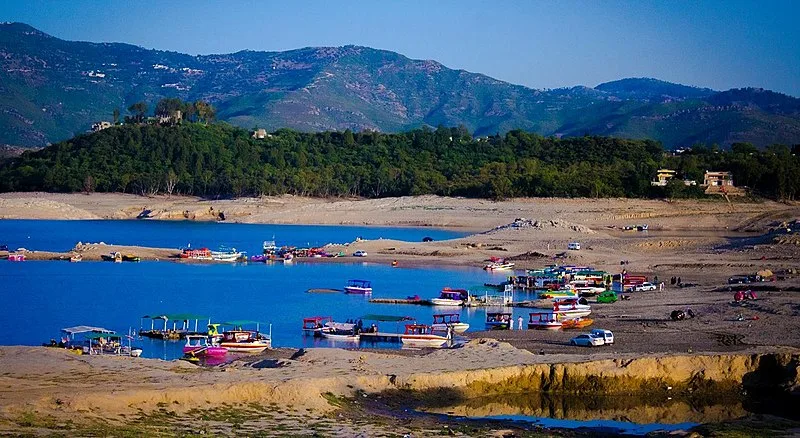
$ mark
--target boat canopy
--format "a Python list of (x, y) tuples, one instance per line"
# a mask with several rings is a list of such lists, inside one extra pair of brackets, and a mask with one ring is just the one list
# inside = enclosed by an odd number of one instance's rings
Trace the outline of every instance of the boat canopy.
[(61, 331), (71, 335), (90, 332), (99, 333), (109, 333), (113, 334), (115, 331), (99, 327), (88, 326), (80, 325), (82, 326), (77, 326), (65, 328), (61, 329)]
[(304, 322), (309, 321), (313, 321), (317, 322), (321, 321), (332, 320), (332, 317), (328, 316), (313, 316), (311, 317), (304, 317), (303, 320)]
[(199, 320), (206, 320), (211, 318), (209, 316), (186, 313), (164, 314), (155, 313), (153, 314), (145, 315), (140, 318), (147, 319), (157, 319), (178, 321)]
[(121, 339), (122, 335), (118, 334), (111, 332), (113, 333), (93, 333), (85, 336), (84, 339), (91, 340), (103, 338), (117, 338)]
[(371, 286), (371, 282), (367, 280), (352, 279), (354, 280), (348, 280), (348, 285), (350, 286), (363, 287), (369, 287)]
[(399, 322), (404, 321), (413, 320), (413, 318), (406, 316), (376, 315), (378, 314), (366, 314), (358, 319), (373, 321), (384, 322)]

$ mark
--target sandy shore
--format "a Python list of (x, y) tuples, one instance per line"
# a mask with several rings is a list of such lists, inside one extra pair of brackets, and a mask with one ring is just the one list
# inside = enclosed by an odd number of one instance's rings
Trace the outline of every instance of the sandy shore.
[[(375, 352), (315, 349), (291, 360), (292, 352), (273, 352), (264, 357), (219, 368), (203, 369), (181, 362), (74, 356), (62, 351), (39, 348), (0, 347), (0, 393), (1, 431), (29, 430), (20, 417), (29, 414), (60, 424), (77, 412), (94, 419), (115, 416), (114, 424), (171, 412), (213, 416), (209, 410), (229, 405), (260, 406), (251, 410), (287, 433), (322, 430), (333, 436), (395, 436), (399, 431), (388, 424), (350, 417), (338, 410), (335, 397), (369, 394), (405, 387), (420, 388), (437, 379), (459, 389), (473, 378), (460, 373), (479, 369), (483, 380), (494, 381), (511, 367), (648, 357), (747, 355), (800, 349), (800, 281), (796, 278), (765, 284), (759, 300), (743, 306), (733, 304), (726, 280), (730, 275), (800, 268), (800, 247), (796, 229), (788, 233), (785, 225), (800, 218), (800, 206), (770, 202), (729, 204), (717, 201), (660, 201), (617, 199), (521, 199), (501, 202), (428, 196), (369, 200), (325, 200), (289, 197), (211, 201), (184, 197), (147, 197), (113, 194), (0, 194), (0, 218), (59, 219), (133, 219), (147, 208), (156, 219), (217, 220), (222, 211), (226, 221), (254, 223), (339, 224), (446, 227), (474, 232), (466, 238), (437, 242), (363, 241), (329, 248), (349, 253), (364, 249), (373, 263), (482, 265), (490, 256), (513, 259), (519, 268), (536, 268), (552, 263), (554, 254), (567, 253), (559, 262), (590, 265), (616, 273), (625, 259), (627, 271), (667, 279), (675, 275), (694, 286), (634, 294), (631, 300), (592, 307), (597, 324), (615, 331), (619, 342), (611, 349), (589, 350), (565, 345), (572, 333), (527, 331), (501, 332), (468, 332), (472, 338), (494, 338), (454, 350), (397, 354)], [(148, 258), (171, 258), (176, 249), (91, 246), (81, 250), (89, 258), (115, 250)], [(409, 420), (408, 430), (422, 436), (442, 433), (429, 423)], [(202, 423), (218, 434), (237, 434), (229, 419)], [(698, 314), (693, 320), (668, 321), (669, 310), (688, 308)], [(648, 233), (622, 231), (624, 226), (648, 223)], [(567, 242), (581, 241), (581, 251), (566, 251)], [(47, 259), (61, 255), (33, 252), (28, 257)], [(353, 257), (313, 261), (331, 263), (352, 262)], [(258, 427), (260, 423), (250, 417), (245, 423)], [(50, 423), (38, 427), (48, 430), (58, 429)], [(193, 432), (172, 427), (170, 433)]]

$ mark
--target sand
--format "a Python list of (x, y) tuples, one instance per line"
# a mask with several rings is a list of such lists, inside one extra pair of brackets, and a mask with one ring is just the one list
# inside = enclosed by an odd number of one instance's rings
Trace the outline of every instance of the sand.
[[(57, 349), (0, 347), (0, 408), (3, 431), (27, 430), (18, 419), (28, 411), (60, 420), (79, 411), (90, 418), (160, 412), (168, 402), (168, 412), (187, 412), (225, 403), (281, 406), (280, 412), (270, 411), (268, 425), (280, 424), (296, 432), (320, 429), (333, 436), (390, 436), (397, 431), (377, 420), (363, 421), (342, 415), (324, 393), (336, 397), (378, 392), (394, 386), (398, 378), (406, 382), (436, 381), (447, 373), (475, 370), (486, 372), (539, 363), (566, 363), (616, 358), (659, 357), (737, 354), (800, 350), (800, 280), (791, 278), (761, 285), (775, 290), (759, 292), (759, 300), (742, 305), (733, 303), (726, 279), (732, 275), (800, 268), (797, 232), (786, 228), (800, 217), (800, 206), (773, 202), (675, 201), (612, 199), (518, 199), (500, 202), (430, 196), (364, 200), (323, 200), (288, 196), (214, 201), (185, 197), (145, 197), (116, 194), (70, 194), (0, 193), (0, 218), (61, 219), (133, 219), (147, 208), (156, 219), (218, 220), (222, 211), (226, 221), (249, 223), (334, 224), (444, 227), (472, 232), (466, 238), (437, 242), (362, 241), (330, 246), (331, 252), (364, 250), (370, 254), (363, 262), (388, 263), (397, 259), (399, 266), (449, 264), (481, 266), (491, 257), (513, 258), (519, 268), (537, 268), (552, 263), (555, 254), (566, 253), (560, 263), (590, 265), (617, 273), (622, 268), (667, 281), (667, 290), (631, 294), (631, 300), (592, 307), (596, 326), (614, 330), (618, 343), (612, 348), (588, 349), (566, 345), (573, 333), (532, 331), (481, 332), (479, 326), (466, 333), (475, 340), (463, 349), (429, 352), (394, 353), (316, 348), (291, 361), (292, 352), (271, 352), (266, 356), (220, 368), (200, 369), (186, 363), (139, 359), (75, 356)], [(172, 259), (176, 249), (92, 246), (78, 248), (88, 259), (116, 250), (145, 258)], [(697, 317), (683, 321), (669, 321), (670, 310), (691, 308)], [(297, 263), (352, 263), (352, 256), (333, 259), (298, 259)], [(623, 226), (649, 224), (649, 232), (623, 231)], [(29, 258), (59, 258), (66, 254), (30, 252)], [(669, 277), (679, 275), (688, 287), (670, 287)], [(416, 430), (435, 435), (441, 432), (416, 423)], [(580, 241), (581, 251), (567, 251), (567, 242)], [(235, 435), (236, 430), (220, 428), (213, 433)], [(508, 274), (498, 273), (498, 283)]]

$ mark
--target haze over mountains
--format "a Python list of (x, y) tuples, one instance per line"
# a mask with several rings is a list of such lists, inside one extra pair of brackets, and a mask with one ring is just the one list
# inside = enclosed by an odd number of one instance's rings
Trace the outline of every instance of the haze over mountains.
[(21, 23), (0, 23), (0, 144), (39, 146), (73, 137), (98, 120), (111, 120), (115, 107), (124, 113), (130, 104), (145, 99), (151, 107), (163, 97), (210, 101), (217, 109), (217, 118), (242, 127), (275, 129), (287, 127), (305, 131), (374, 129), (386, 132), (402, 131), (426, 125), (465, 126), (475, 135), (485, 135), (520, 129), (548, 136), (579, 136), (591, 134), (660, 140), (668, 149), (700, 143), (728, 145), (735, 142), (751, 142), (759, 146), (800, 143), (800, 99), (761, 89), (737, 89), (721, 92), (649, 79), (622, 79), (590, 88), (581, 86), (551, 90), (537, 90), (500, 81), (485, 75), (450, 69), (434, 61), (413, 60), (393, 52), (356, 46), (306, 48), (282, 52), (243, 51), (230, 54), (197, 56), (147, 49), (127, 44), (62, 41)]

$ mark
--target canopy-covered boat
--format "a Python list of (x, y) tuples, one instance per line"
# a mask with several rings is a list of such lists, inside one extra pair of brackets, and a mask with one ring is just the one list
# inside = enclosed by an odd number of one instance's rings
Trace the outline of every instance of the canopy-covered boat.
[[(222, 333), (222, 341), (218, 344), (222, 347), (227, 348), (229, 352), (246, 352), (259, 353), (271, 347), (271, 324), (270, 327), (270, 335), (260, 334), (260, 322), (248, 320), (235, 320), (221, 323), (222, 326), (229, 326), (234, 328), (231, 330), (227, 330)], [(247, 330), (243, 328), (246, 326), (255, 326), (256, 330)]]
[(495, 329), (499, 329), (506, 330), (510, 328), (511, 320), (513, 314), (509, 312), (486, 312), (486, 329), (491, 330)]
[(562, 323), (558, 319), (558, 315), (554, 312), (534, 312), (529, 315), (528, 329), (558, 330), (562, 328)]
[(332, 317), (328, 316), (315, 316), (303, 318), (303, 324), (302, 329), (304, 334), (308, 334), (316, 336), (321, 335), (321, 332), (325, 331), (328, 326), (328, 323), (332, 323), (333, 321)]
[(371, 281), (354, 279), (353, 280), (349, 280), (347, 284), (344, 289), (345, 293), (352, 294), (371, 294), (373, 290), (371, 286)]
[(446, 313), (444, 314), (433, 314), (433, 322), (431, 325), (431, 330), (439, 332), (446, 332), (449, 327), (455, 334), (461, 334), (468, 330), (469, 324), (460, 321), (460, 313)]
[(401, 340), (403, 344), (407, 344), (411, 346), (428, 347), (439, 347), (445, 344), (451, 339), (450, 337), (433, 334), (429, 326), (422, 324), (410, 324), (405, 326), (405, 332), (401, 336)]
[(462, 289), (452, 289), (448, 287), (444, 287), (440, 293), (439, 297), (431, 299), (431, 304), (438, 306), (463, 306), (469, 297), (469, 291)]
[(559, 314), (561, 318), (567, 319), (572, 318), (587, 317), (591, 312), (591, 307), (586, 303), (585, 299), (579, 299), (570, 298), (566, 299), (555, 299), (553, 305), (553, 311)]

